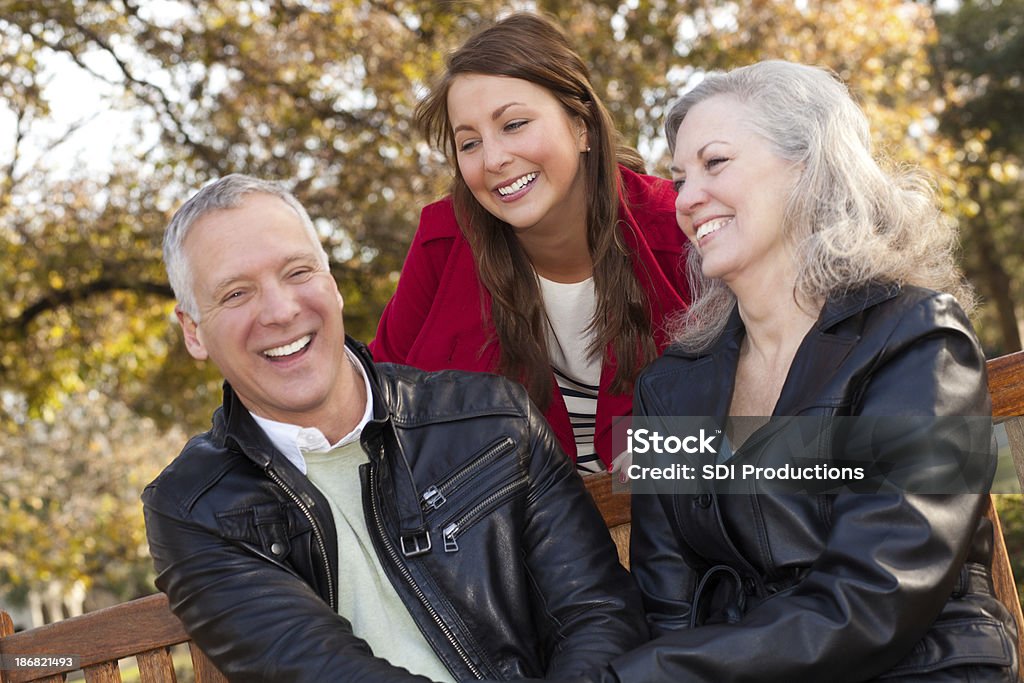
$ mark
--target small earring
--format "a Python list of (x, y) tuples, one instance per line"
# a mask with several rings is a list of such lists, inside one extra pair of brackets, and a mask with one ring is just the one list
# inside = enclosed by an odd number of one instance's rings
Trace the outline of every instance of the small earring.
[(589, 152), (591, 151), (591, 147), (588, 145), (585, 150), (585, 152)]

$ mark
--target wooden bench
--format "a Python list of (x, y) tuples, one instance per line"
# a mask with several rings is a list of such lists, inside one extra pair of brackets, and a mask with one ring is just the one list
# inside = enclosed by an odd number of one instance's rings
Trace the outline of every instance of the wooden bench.
[(81, 668), (88, 683), (121, 683), (118, 660), (133, 657), (137, 660), (141, 683), (164, 683), (177, 681), (169, 648), (177, 644), (188, 643), (195, 683), (227, 683), (227, 679), (217, 670), (203, 652), (191, 642), (181, 623), (171, 612), (165, 594), (155, 594), (62, 621), (17, 633), (7, 612), (0, 612), (0, 653), (9, 658), (15, 655), (79, 655), (78, 667), (51, 667), (40, 669), (18, 669), (0, 670), (0, 682), (7, 683), (38, 681), (49, 683), (64, 681), (67, 672)]
[[(169, 647), (188, 642), (196, 683), (223, 683), (227, 680), (189, 639), (180, 622), (170, 611), (165, 596), (156, 594), (59, 622), (15, 634), (8, 614), (0, 611), (0, 654), (64, 655), (75, 654), (81, 656), (80, 665), (89, 683), (117, 683), (121, 681), (117, 660), (137, 658), (142, 683), (163, 683), (176, 681)], [(1005, 424), (1018, 477), (1024, 481), (1024, 351), (988, 361), (989, 382), (995, 421)], [(584, 479), (615, 540), (621, 562), (628, 567), (628, 548), (631, 517), (629, 496), (612, 491), (612, 478), (606, 474)], [(999, 521), (989, 498), (987, 513), (995, 528), (994, 575), (997, 596), (1014, 613), (1021, 636), (1018, 652), (1024, 652), (1024, 621)], [(70, 668), (52, 667), (45, 669), (0, 671), (0, 683), (18, 683), (31, 681), (62, 682)]]
[[(989, 387), (994, 421), (1005, 428), (1008, 439), (1010, 452), (1019, 483), (1024, 490), (1024, 350), (992, 359), (987, 363)], [(997, 595), (1015, 617), (1018, 630), (1018, 660), (1024, 668), (1024, 618), (999, 518), (993, 507), (993, 501), (990, 495), (986, 514), (993, 523), (995, 543), (993, 563), (993, 578)]]

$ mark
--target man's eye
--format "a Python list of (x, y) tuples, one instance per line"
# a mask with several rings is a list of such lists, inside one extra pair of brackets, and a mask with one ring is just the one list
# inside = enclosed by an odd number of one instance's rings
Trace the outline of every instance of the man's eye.
[(233, 290), (220, 299), (222, 304), (230, 304), (235, 303), (239, 301), (243, 298), (245, 294), (245, 290)]

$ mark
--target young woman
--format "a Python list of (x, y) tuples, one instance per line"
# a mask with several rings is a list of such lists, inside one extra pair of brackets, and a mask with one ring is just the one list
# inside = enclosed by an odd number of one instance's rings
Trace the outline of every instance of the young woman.
[[(956, 231), (939, 216), (931, 189), (914, 173), (887, 174), (871, 156), (867, 120), (841, 82), (824, 70), (775, 60), (709, 76), (672, 107), (667, 122), (680, 227), (694, 246), (689, 263), (696, 296), (674, 345), (637, 382), (635, 414), (652, 416), (709, 415), (721, 421), (732, 447), (730, 466), (795, 462), (793, 428), (814, 420), (818, 440), (811, 462), (838, 466), (860, 451), (911, 479), (890, 479), (872, 494), (841, 486), (817, 495), (811, 480), (801, 493), (781, 492), (760, 481), (740, 483), (743, 492), (727, 494), (717, 487), (633, 496), (631, 561), (655, 639), (587, 680), (614, 681), (923, 682), (1016, 680), (1014, 621), (991, 591), (992, 528), (981, 512), (994, 468), (984, 358), (963, 308), (972, 301), (951, 258)], [(961, 486), (927, 478), (930, 473), (948, 473), (980, 459), (981, 475)], [(769, 424), (730, 433), (729, 424), (747, 416), (771, 416)]]
[(614, 417), (630, 414), (632, 385), (641, 367), (653, 360), (668, 341), (662, 322), (685, 307), (689, 295), (679, 264), (685, 241), (675, 225), (671, 183), (641, 174), (642, 163), (635, 151), (620, 146), (610, 116), (593, 90), (586, 67), (557, 26), (535, 14), (515, 14), (477, 33), (449, 57), (444, 75), (417, 111), (418, 123), (452, 160), (454, 175), (450, 196), (425, 208), (394, 297), (385, 309), (371, 348), (376, 360), (403, 363), (431, 370), (450, 368), (501, 373), (523, 383), (552, 426), (564, 449), (583, 471), (604, 471), (612, 466), (611, 426)]

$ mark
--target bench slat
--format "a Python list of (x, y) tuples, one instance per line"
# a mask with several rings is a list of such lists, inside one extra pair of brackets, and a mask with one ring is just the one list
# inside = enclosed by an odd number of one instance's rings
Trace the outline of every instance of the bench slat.
[(993, 417), (1001, 418), (1024, 415), (1024, 350), (995, 358), (987, 362), (989, 390), (992, 398)]
[(613, 491), (613, 475), (607, 474), (584, 475), (583, 480), (603, 517), (607, 526), (613, 528), (623, 524), (628, 524), (631, 519), (631, 510), (630, 495), (625, 491), (617, 493)]
[(86, 683), (121, 683), (121, 679), (119, 669), (116, 661), (112, 662), (104, 662), (89, 666), (83, 668), (85, 676)]
[(170, 650), (165, 647), (138, 654), (136, 658), (138, 664), (141, 683), (176, 683), (176, 677)]
[(227, 683), (227, 680), (200, 648), (190, 641), (189, 646), (192, 659), (195, 683)]

